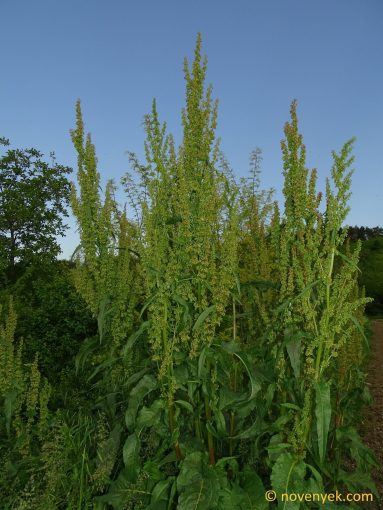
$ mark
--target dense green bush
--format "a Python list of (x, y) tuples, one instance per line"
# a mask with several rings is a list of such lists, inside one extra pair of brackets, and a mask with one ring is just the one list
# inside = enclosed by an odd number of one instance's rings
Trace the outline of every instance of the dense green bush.
[(14, 305), (18, 319), (15, 335), (18, 339), (23, 338), (24, 345), (23, 352), (23, 357), (27, 362), (39, 352), (39, 365), (41, 373), (54, 385), (59, 381), (60, 371), (74, 368), (74, 359), (82, 343), (86, 338), (95, 334), (97, 330), (96, 325), (83, 300), (76, 291), (73, 281), (71, 264), (65, 261), (57, 261), (49, 264), (40, 264), (30, 265), (25, 268), (20, 268), (20, 274), (14, 283), (10, 284), (2, 290), (3, 302), (9, 294), (13, 296)]

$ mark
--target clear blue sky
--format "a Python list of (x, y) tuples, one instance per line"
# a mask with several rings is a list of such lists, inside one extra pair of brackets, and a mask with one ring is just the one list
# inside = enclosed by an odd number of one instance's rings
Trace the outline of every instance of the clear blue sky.
[[(142, 123), (143, 115), (149, 111), (153, 97), (157, 98), (159, 114), (180, 141), (180, 112), (184, 101), (183, 56), (192, 57), (197, 31), (202, 32), (203, 48), (209, 59), (208, 78), (220, 103), (218, 135), (222, 137), (222, 148), (237, 176), (246, 175), (250, 151), (258, 146), (263, 150), (262, 186), (282, 189), (280, 141), (292, 98), (297, 98), (300, 125), (307, 148), (308, 166), (318, 168), (321, 187), (331, 168), (331, 149), (339, 150), (347, 139), (356, 135), (353, 193), (348, 223), (368, 226), (383, 225), (383, 10), (383, 0), (148, 0), (144, 1), (114, 0), (0, 0), (0, 21), (1, 72), (0, 87), (0, 135), (10, 138), (13, 147), (35, 147), (47, 155), (53, 150), (59, 163), (75, 167), (76, 161), (68, 130), (74, 126), (74, 108), (76, 99), (81, 98), (86, 126), (95, 141), (103, 181), (112, 177), (118, 180), (129, 168), (126, 150), (132, 150), (142, 155), (144, 135)], [(74, 223), (71, 219), (71, 230), (62, 242), (64, 256), (69, 256), (77, 243)]]

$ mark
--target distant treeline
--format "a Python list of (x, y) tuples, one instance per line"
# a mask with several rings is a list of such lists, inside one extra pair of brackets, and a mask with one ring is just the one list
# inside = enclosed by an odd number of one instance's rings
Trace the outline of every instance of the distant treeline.
[(378, 226), (374, 227), (356, 226), (349, 226), (348, 229), (348, 238), (355, 241), (359, 239), (363, 241), (368, 240), (372, 238), (379, 237), (383, 236), (383, 228)]
[(360, 239), (362, 242), (362, 248), (360, 256), (359, 265), (360, 270), (358, 279), (360, 286), (364, 287), (366, 296), (372, 297), (374, 301), (366, 305), (366, 312), (370, 315), (374, 316), (383, 314), (383, 228), (379, 226), (374, 227), (356, 226), (352, 226), (348, 228), (348, 237), (353, 243)]

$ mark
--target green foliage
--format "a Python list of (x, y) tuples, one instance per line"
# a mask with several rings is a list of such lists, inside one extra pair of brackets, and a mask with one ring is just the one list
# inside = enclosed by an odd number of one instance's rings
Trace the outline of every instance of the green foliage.
[(42, 161), (43, 155), (35, 149), (9, 149), (0, 159), (0, 272), (10, 266), (11, 271), (16, 261), (28, 262), (38, 259), (52, 260), (61, 250), (55, 236), (62, 235), (65, 231), (63, 217), (68, 216), (66, 207), (69, 201), (69, 191), (70, 185), (66, 175), (71, 172), (70, 168), (57, 164), (52, 153), (52, 164)]
[[(17, 320), (12, 300), (10, 299), (4, 325), (0, 323), (0, 401), (1, 405), (0, 426), (0, 447), (1, 457), (4, 461), (0, 470), (0, 485), (2, 489), (2, 499), (6, 502), (10, 501), (33, 480), (29, 474), (38, 468), (39, 462), (36, 456), (49, 427), (49, 415), (48, 404), (51, 392), (51, 388), (46, 379), (41, 377), (38, 367), (38, 358), (37, 354), (32, 363), (26, 364), (22, 363), (22, 343), (15, 345), (14, 337), (16, 328)], [(2, 311), (0, 307), (0, 317), (3, 322)]]
[(96, 326), (82, 299), (77, 293), (73, 283), (72, 270), (69, 264), (63, 261), (58, 261), (48, 264), (34, 264), (25, 269), (15, 283), (4, 288), (0, 295), (1, 301), (5, 302), (8, 294), (12, 295), (15, 308), (18, 318), (15, 334), (17, 339), (24, 338), (23, 359), (27, 360), (32, 358), (39, 351), (39, 366), (42, 373), (52, 383), (56, 385), (59, 381), (62, 372), (73, 371), (74, 359), (84, 339), (96, 333)]
[(361, 286), (365, 288), (367, 295), (373, 298), (373, 302), (367, 305), (367, 312), (372, 315), (381, 315), (383, 311), (383, 238), (381, 235), (372, 237), (366, 240), (362, 241), (362, 245), (360, 259), (360, 267), (359, 282)]

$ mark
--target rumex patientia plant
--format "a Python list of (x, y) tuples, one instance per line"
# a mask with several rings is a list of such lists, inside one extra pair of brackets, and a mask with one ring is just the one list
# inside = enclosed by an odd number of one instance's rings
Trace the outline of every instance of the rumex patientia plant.
[[(321, 193), (316, 192), (316, 170), (309, 172), (305, 165), (305, 148), (298, 130), (296, 103), (292, 102), (291, 121), (285, 125), (285, 139), (282, 143), (285, 183), (284, 188), (285, 208), (280, 227), (278, 262), (280, 287), (279, 292), (279, 306), (275, 309), (276, 319), (268, 333), (276, 358), (281, 406), (289, 406), (289, 413), (294, 415), (294, 426), (285, 437), (291, 452), (282, 454), (274, 465), (273, 472), (274, 482), (286, 468), (305, 472), (303, 458), (314, 464), (329, 477), (326, 465), (333, 455), (328, 450), (328, 443), (335, 449), (334, 442), (341, 435), (334, 425), (339, 425), (334, 404), (337, 382), (338, 356), (354, 347), (350, 340), (356, 335), (364, 336), (356, 316), (369, 300), (355, 292), (356, 275), (360, 245), (346, 256), (342, 249), (347, 233), (343, 225), (348, 212), (348, 201), (350, 194), (352, 157), (351, 153), (353, 140), (346, 142), (339, 155), (333, 152), (332, 183), (327, 178), (326, 189), (326, 205), (324, 211), (320, 211)], [(337, 483), (345, 482), (346, 476), (339, 470), (330, 474)]]
[(100, 182), (93, 143), (84, 134), (81, 112), (77, 104), (77, 128), (71, 133), (78, 155), (79, 194), (73, 189), (72, 206), (80, 228), (81, 246), (77, 253), (76, 284), (99, 324), (98, 337), (85, 343), (77, 364), (86, 365), (86, 354), (92, 351), (92, 362), (105, 414), (109, 416), (110, 441), (121, 446), (108, 469), (111, 480), (96, 503), (120, 508), (124, 503), (143, 508), (215, 509), (236, 508), (269, 508), (263, 497), (264, 486), (280, 491), (323, 492), (325, 488), (357, 488), (357, 478), (346, 472), (344, 458), (353, 455), (365, 486), (373, 487), (366, 474), (374, 459), (357, 434), (349, 409), (354, 408), (358, 388), (350, 382), (356, 372), (363, 394), (363, 310), (367, 300), (355, 286), (360, 246), (345, 248), (347, 230), (343, 227), (349, 208), (353, 139), (346, 143), (338, 154), (334, 152), (331, 179), (327, 180), (324, 207), (322, 193), (317, 191), (317, 171), (306, 168), (306, 149), (298, 129), (296, 102), (292, 103), (282, 147), (284, 184), (284, 209), (272, 201), (272, 192), (261, 192), (258, 178), (259, 150), (252, 154), (252, 178), (238, 183), (221, 168), (221, 153), (215, 136), (218, 103), (212, 100), (212, 87), (205, 87), (207, 61), (201, 57), (201, 39), (198, 35), (192, 66), (185, 60), (186, 103), (182, 113), (182, 141), (178, 148), (159, 117), (156, 101), (145, 118), (145, 165), (132, 152), (130, 157), (139, 182), (127, 175), (122, 182), (138, 213), (137, 220), (129, 219), (129, 211), (120, 211), (114, 196), (114, 184), (107, 183), (104, 201), (100, 199)]
[[(211, 101), (211, 88), (204, 90), (206, 60), (201, 62), (200, 48), (201, 42), (198, 38), (194, 61), (191, 70), (185, 60), (186, 104), (182, 117), (183, 131), (183, 142), (176, 153), (172, 136), (166, 134), (166, 125), (160, 126), (155, 101), (151, 114), (146, 116), (146, 153), (149, 166), (148, 203), (143, 205), (143, 263), (146, 270), (144, 274), (148, 303), (149, 339), (154, 360), (158, 362), (158, 376), (169, 404), (170, 431), (174, 432), (175, 424), (173, 399), (179, 384), (174, 371), (176, 358), (185, 355), (195, 362), (217, 337), (217, 328), (222, 321), (231, 291), (235, 284), (237, 215), (235, 201), (226, 176), (217, 169), (218, 146), (214, 133), (216, 125), (217, 105)], [(210, 398), (205, 387), (204, 393), (206, 420), (211, 419)], [(207, 431), (211, 463), (215, 462), (212, 435)], [(199, 417), (196, 417), (196, 433), (200, 435)], [(207, 361), (207, 373), (213, 370)], [(177, 446), (178, 458), (182, 454)]]

